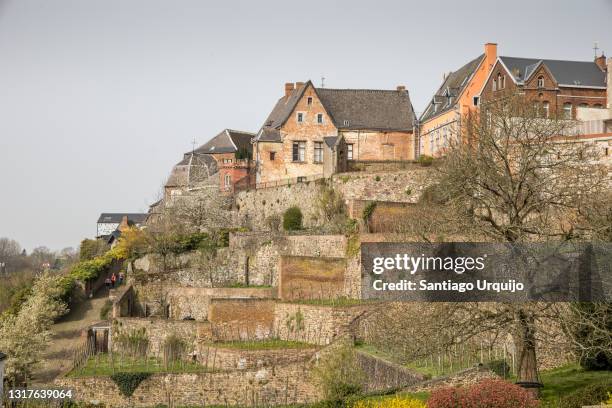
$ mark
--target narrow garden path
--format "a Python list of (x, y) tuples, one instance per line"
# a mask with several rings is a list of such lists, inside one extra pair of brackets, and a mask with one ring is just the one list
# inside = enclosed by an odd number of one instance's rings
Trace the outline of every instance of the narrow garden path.
[(50, 328), (53, 334), (48, 348), (43, 356), (43, 360), (38, 370), (34, 373), (33, 384), (40, 385), (51, 384), (56, 377), (64, 371), (70, 368), (72, 362), (74, 350), (84, 342), (81, 336), (81, 331), (94, 323), (100, 321), (100, 312), (108, 297), (108, 290), (103, 287), (92, 299), (88, 299), (74, 307), (68, 314)]

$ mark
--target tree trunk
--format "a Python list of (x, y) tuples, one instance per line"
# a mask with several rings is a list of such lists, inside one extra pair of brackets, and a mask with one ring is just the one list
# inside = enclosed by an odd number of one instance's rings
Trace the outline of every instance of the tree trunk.
[(533, 393), (536, 398), (539, 394), (539, 389), (542, 385), (539, 380), (536, 353), (536, 345), (534, 321), (533, 316), (529, 315), (525, 310), (519, 310), (519, 322), (521, 334), (521, 348), (517, 376), (517, 384)]

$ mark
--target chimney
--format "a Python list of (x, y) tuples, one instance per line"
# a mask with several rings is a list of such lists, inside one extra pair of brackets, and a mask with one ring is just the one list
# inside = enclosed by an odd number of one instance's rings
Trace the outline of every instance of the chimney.
[(294, 89), (294, 83), (290, 82), (291, 83), (285, 83), (285, 97), (288, 97)]
[(299, 88), (303, 87), (304, 83), (305, 82), (296, 82), (295, 85), (295, 89), (299, 89)]
[(396, 88), (397, 91), (400, 92), (404, 92), (406, 89), (407, 88), (403, 85), (398, 85)]
[(605, 72), (607, 67), (606, 66), (606, 58), (604, 54), (602, 52), (602, 55), (598, 57), (595, 57), (594, 61), (599, 68), (603, 71)]
[(487, 69), (488, 73), (492, 68), (497, 58), (497, 44), (495, 43), (487, 43), (484, 45), (485, 57), (485, 61)]
[(608, 109), (612, 109), (612, 58), (608, 58), (607, 63), (607, 107)]
[(124, 215), (122, 218), (122, 220), (118, 228), (120, 230), (118, 231), (123, 231), (127, 228), (129, 227), (128, 215)]

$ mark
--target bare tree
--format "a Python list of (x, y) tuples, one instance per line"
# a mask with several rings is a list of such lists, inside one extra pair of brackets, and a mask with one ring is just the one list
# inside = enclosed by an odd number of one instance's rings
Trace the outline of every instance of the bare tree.
[[(452, 144), (438, 169), (436, 182), (417, 209), (419, 216), (410, 218), (411, 226), (404, 225), (404, 231), (430, 241), (443, 234), (459, 234), (469, 241), (475, 239), (511, 243), (538, 242), (564, 242), (575, 240), (610, 238), (610, 189), (609, 168), (602, 164), (592, 145), (576, 142), (572, 135), (576, 124), (558, 117), (542, 118), (536, 106), (522, 95), (509, 95), (503, 99), (492, 101), (481, 107), (481, 114), (467, 118), (462, 129), (463, 139)], [(436, 347), (461, 343), (481, 334), (495, 332), (512, 334), (518, 349), (518, 383), (539, 384), (537, 368), (536, 347), (547, 333), (536, 329), (555, 323), (558, 329), (568, 315), (567, 307), (551, 304), (462, 303), (427, 305), (422, 307), (421, 316), (429, 315), (410, 329), (420, 331), (418, 338), (427, 332), (438, 340)], [(396, 339), (406, 334), (406, 328), (398, 327), (391, 318), (386, 332), (397, 333)], [(424, 352), (434, 345), (422, 343), (413, 349), (413, 354)]]

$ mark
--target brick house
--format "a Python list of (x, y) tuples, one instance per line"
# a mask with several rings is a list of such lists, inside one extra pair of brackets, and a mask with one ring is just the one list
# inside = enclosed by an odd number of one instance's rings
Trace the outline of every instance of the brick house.
[(325, 153), (325, 149), (333, 150), (337, 156), (343, 152), (333, 147), (346, 145), (346, 160), (415, 160), (414, 113), (408, 92), (402, 85), (393, 90), (340, 89), (315, 88), (312, 82), (285, 83), (285, 94), (278, 101), (254, 140), (254, 159), (256, 163), (256, 183), (295, 178), (322, 177), (324, 173), (324, 157), (333, 156)]
[(474, 97), (477, 96), (495, 63), (497, 58), (497, 44), (488, 43), (484, 45), (484, 53), (464, 65), (458, 69), (445, 74), (441, 85), (433, 96), (423, 113), (419, 119), (419, 128), (418, 155), (426, 155), (434, 157), (440, 156), (453, 140), (457, 140), (461, 132), (461, 124), (466, 115), (477, 108), (474, 102)]
[(229, 129), (225, 129), (205, 144), (195, 149), (194, 153), (209, 155), (215, 159), (217, 163), (219, 171), (220, 191), (233, 191), (236, 185), (245, 184), (249, 184), (251, 175), (251, 161), (253, 149), (252, 140), (256, 135), (253, 133)]
[(552, 116), (556, 113), (568, 119), (576, 119), (577, 108), (588, 108), (603, 109), (606, 105), (606, 64), (604, 55), (592, 61), (578, 61), (554, 60), (500, 56), (496, 61), (480, 93), (480, 99), (484, 102), (500, 97), (505, 93), (522, 92), (528, 98), (538, 104), (544, 117)]

